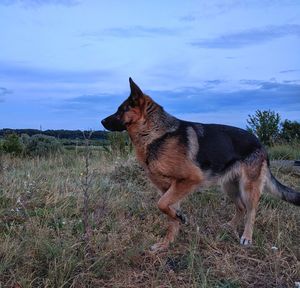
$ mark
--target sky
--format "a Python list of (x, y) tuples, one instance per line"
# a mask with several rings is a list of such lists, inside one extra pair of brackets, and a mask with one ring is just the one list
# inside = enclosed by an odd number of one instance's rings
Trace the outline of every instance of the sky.
[(164, 107), (166, 111), (182, 119), (205, 123), (221, 123), (245, 128), (248, 115), (253, 115), (256, 110), (272, 110), (279, 113), (282, 119), (300, 121), (300, 0), (200, 0), (196, 1), (168, 0), (163, 1), (129, 0), (125, 1), (117, 0), (106, 1), (94, 0), (0, 0), (0, 128), (71, 129), (89, 129), (102, 130), (101, 119), (113, 113), (129, 93), (128, 77), (132, 77), (143, 91)]

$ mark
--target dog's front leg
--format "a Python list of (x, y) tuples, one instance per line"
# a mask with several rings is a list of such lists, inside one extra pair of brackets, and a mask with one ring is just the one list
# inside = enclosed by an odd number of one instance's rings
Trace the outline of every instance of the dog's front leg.
[[(161, 251), (167, 249), (170, 243), (174, 242), (175, 239), (178, 234), (180, 226), (180, 220), (176, 219), (176, 220), (168, 216), (168, 228), (166, 236), (164, 237), (163, 241), (157, 243), (151, 246), (151, 251), (157, 252), (155, 251)], [(179, 202), (174, 205), (171, 207), (177, 211), (179, 211), (180, 207)]]
[(169, 222), (168, 231), (163, 241), (156, 244), (151, 247), (151, 251), (157, 251), (164, 250), (168, 248), (170, 243), (174, 242), (177, 234), (178, 234), (180, 222), (185, 223), (186, 219), (183, 214), (179, 210), (179, 203), (186, 195), (195, 190), (195, 188), (199, 186), (201, 182), (201, 177), (197, 174), (187, 179), (174, 180), (170, 187), (164, 195), (159, 199), (158, 203), (158, 207), (162, 212), (168, 216)]

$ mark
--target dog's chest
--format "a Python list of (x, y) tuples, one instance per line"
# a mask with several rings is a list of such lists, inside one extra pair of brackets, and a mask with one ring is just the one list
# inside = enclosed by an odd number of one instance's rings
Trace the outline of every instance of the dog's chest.
[(155, 165), (148, 164), (148, 165), (144, 162), (140, 162), (147, 176), (154, 185), (162, 192), (166, 192), (171, 185), (172, 181), (172, 177), (170, 177), (166, 175)]
[(146, 169), (146, 174), (153, 184), (163, 193), (167, 191), (171, 185), (172, 181), (172, 179), (171, 178), (160, 173), (156, 171), (152, 171), (147, 168)]

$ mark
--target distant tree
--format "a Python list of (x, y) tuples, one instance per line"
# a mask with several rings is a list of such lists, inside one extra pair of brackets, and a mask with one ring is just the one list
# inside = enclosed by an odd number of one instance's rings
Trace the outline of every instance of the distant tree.
[(280, 135), (281, 138), (289, 142), (294, 141), (299, 141), (300, 139), (300, 123), (296, 121), (291, 121), (286, 119), (281, 125), (282, 125), (282, 129)]
[(20, 155), (23, 153), (24, 147), (24, 146), (18, 135), (14, 134), (6, 134), (4, 140), (2, 144), (2, 148), (5, 153), (8, 153), (16, 155)]
[(265, 111), (257, 110), (254, 115), (248, 115), (249, 117), (246, 122), (250, 125), (248, 126), (247, 124), (247, 130), (251, 132), (258, 137), (263, 144), (268, 146), (273, 145), (276, 140), (278, 139), (280, 130), (280, 115), (271, 110)]

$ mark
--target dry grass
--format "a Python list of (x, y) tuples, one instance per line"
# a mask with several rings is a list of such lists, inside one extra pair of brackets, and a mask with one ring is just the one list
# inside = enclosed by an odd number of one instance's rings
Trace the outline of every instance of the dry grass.
[[(84, 156), (68, 151), (64, 155), (48, 159), (22, 159), (5, 157), (1, 160), (0, 191), (0, 287), (228, 287), (294, 287), (294, 281), (300, 281), (300, 213), (299, 208), (264, 196), (260, 204), (254, 235), (255, 242), (252, 248), (241, 248), (235, 236), (221, 226), (229, 220), (233, 212), (233, 207), (224, 195), (213, 188), (190, 196), (183, 204), (183, 209), (189, 216), (191, 224), (183, 228), (177, 241), (169, 251), (155, 255), (147, 252), (148, 247), (159, 239), (165, 233), (164, 218), (156, 207), (158, 195), (132, 157), (125, 159), (102, 155), (100, 150), (91, 156), (89, 169), (93, 175), (89, 189), (90, 193), (89, 221), (92, 231), (87, 249), (87, 245), (83, 238), (83, 200), (81, 188), (81, 181), (84, 176), (85, 166)], [(291, 171), (273, 171), (280, 179), (299, 190), (299, 175)]]

